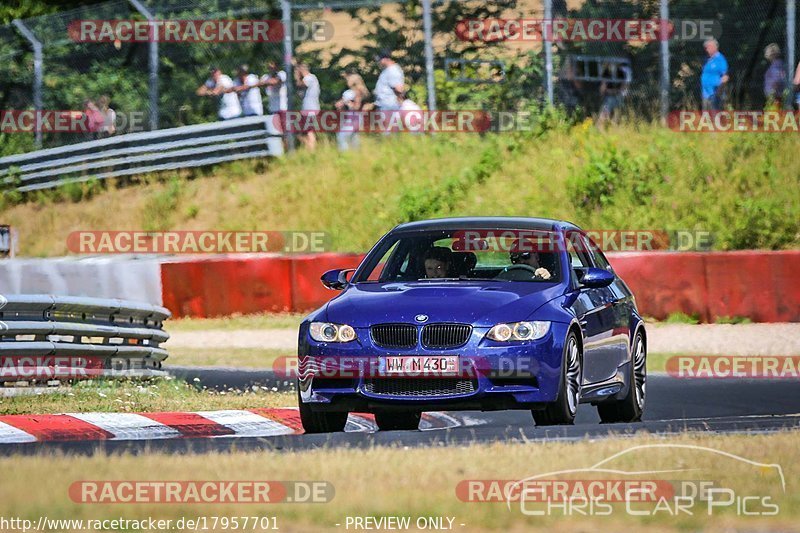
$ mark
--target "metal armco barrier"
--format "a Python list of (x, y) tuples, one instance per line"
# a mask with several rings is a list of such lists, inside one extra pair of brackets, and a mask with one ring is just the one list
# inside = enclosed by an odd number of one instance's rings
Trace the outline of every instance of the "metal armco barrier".
[(51, 188), (68, 183), (128, 176), (215, 164), (240, 159), (283, 155), (282, 134), (276, 126), (273, 114), (155, 131), (127, 134), (0, 158), (0, 178), (4, 186), (23, 192)]
[(143, 303), (122, 300), (40, 295), (15, 295), (6, 297), (0, 295), (0, 381), (22, 381), (35, 382), (96, 377), (144, 377), (167, 374), (160, 370), (162, 362), (169, 354), (158, 346), (170, 337), (163, 329), (163, 322), (172, 315), (166, 308)]

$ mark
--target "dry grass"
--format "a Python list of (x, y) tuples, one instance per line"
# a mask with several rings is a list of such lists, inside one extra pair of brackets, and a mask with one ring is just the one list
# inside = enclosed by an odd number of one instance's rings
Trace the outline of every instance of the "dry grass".
[[(457, 447), (345, 449), (340, 448), (301, 452), (258, 452), (180, 456), (157, 454), (81, 457), (65, 457), (57, 455), (15, 456), (0, 459), (5, 482), (0, 487), (0, 515), (37, 519), (41, 515), (64, 518), (172, 518), (206, 516), (276, 515), (281, 530), (343, 530), (346, 516), (454, 516), (457, 530), (568, 531), (620, 530), (653, 531), (797, 530), (800, 500), (796, 485), (800, 460), (796, 431), (776, 434), (744, 436), (714, 436), (706, 434), (686, 434), (666, 439), (648, 436), (569, 443), (492, 444)], [(465, 503), (456, 498), (455, 486), (464, 479), (495, 479), (514, 480), (567, 468), (586, 467), (634, 445), (663, 443), (705, 446), (735, 454), (757, 462), (782, 465), (788, 484), (784, 495), (774, 470), (760, 468), (718, 455), (687, 449), (641, 450), (612, 463), (622, 470), (698, 468), (693, 479), (713, 480), (744, 495), (770, 495), (780, 507), (779, 515), (772, 517), (739, 517), (731, 511), (708, 517), (703, 507), (690, 516), (631, 517), (619, 506), (611, 516), (525, 517), (515, 505), (510, 510), (502, 503)], [(329, 504), (222, 505), (154, 504), (83, 505), (70, 502), (67, 491), (72, 482), (88, 479), (97, 480), (327, 480), (335, 486), (336, 496)], [(672, 473), (644, 479), (687, 479), (693, 476)]]
[(297, 329), (305, 315), (300, 313), (264, 313), (260, 314), (243, 315), (240, 314), (222, 318), (192, 318), (172, 319), (165, 323), (165, 328), (169, 331), (197, 331), (218, 330), (271, 329), (290, 328)]
[(242, 348), (211, 348), (203, 349), (183, 347), (170, 348), (169, 351), (170, 355), (166, 362), (167, 365), (180, 366), (220, 367), (244, 369), (273, 369), (276, 360), (282, 361), (286, 358), (293, 358), (297, 356), (294, 350), (273, 350)]

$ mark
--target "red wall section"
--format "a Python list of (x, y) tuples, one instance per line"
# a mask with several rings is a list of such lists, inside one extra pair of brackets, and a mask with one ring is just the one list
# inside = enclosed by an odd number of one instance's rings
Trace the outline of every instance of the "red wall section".
[(706, 277), (709, 290), (708, 301), (709, 311), (712, 319), (718, 316), (739, 316), (748, 317), (757, 322), (793, 322), (800, 321), (800, 284), (798, 280), (800, 273), (800, 251), (774, 252), (741, 251), (737, 252), (706, 254)]
[(712, 322), (719, 317), (747, 317), (756, 322), (800, 322), (800, 251), (738, 251), (734, 252), (696, 253), (655, 252), (626, 254), (609, 254), (609, 259), (615, 269), (635, 293), (640, 313), (662, 319), (675, 312), (697, 314), (703, 321)]
[[(612, 265), (635, 293), (640, 313), (662, 319), (676, 312), (698, 315), (703, 321), (713, 321), (720, 316), (748, 317), (758, 322), (800, 322), (800, 251), (763, 252), (759, 251), (692, 253), (658, 252), (608, 254)], [(337, 268), (355, 268), (364, 256), (360, 254), (325, 254), (294, 256), (264, 255), (187, 258), (165, 263), (161, 267), (163, 303), (177, 317), (185, 316), (206, 317), (245, 313), (285, 311), (308, 311), (320, 306), (338, 293), (323, 288), (318, 278), (326, 271)]]
[(609, 254), (608, 258), (616, 272), (626, 283), (635, 294), (640, 313), (661, 319), (676, 311), (681, 311), (687, 314), (699, 316), (703, 321), (708, 321), (708, 290), (706, 284), (704, 253), (670, 253), (648, 252), (646, 253)]
[(187, 316), (200, 317), (227, 316), (236, 313), (248, 313), (289, 311), (293, 309), (292, 298), (291, 259), (286, 256), (269, 256), (221, 257), (184, 260), (162, 264), (162, 286), (163, 304), (177, 317)]

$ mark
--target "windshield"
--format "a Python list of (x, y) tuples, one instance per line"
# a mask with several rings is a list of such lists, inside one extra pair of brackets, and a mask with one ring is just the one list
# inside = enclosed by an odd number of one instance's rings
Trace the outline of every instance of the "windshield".
[(353, 282), (357, 283), (370, 282), (376, 283), (444, 280), (461, 281), (478, 280), (536, 282), (554, 283), (561, 281), (561, 270), (556, 247), (552, 245), (555, 234), (551, 232), (527, 230), (437, 230), (396, 236), (383, 242), (368, 258), (364, 269)]

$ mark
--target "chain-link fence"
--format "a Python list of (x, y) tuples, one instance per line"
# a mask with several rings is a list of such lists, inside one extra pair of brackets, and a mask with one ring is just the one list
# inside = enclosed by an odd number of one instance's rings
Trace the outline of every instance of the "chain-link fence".
[[(322, 109), (331, 109), (349, 86), (344, 74), (359, 74), (371, 92), (381, 71), (375, 55), (387, 49), (404, 70), (408, 98), (423, 107), (433, 104), (440, 109), (519, 109), (549, 101), (588, 116), (596, 116), (610, 99), (621, 111), (650, 120), (674, 109), (697, 109), (700, 105), (700, 76), (707, 58), (702, 39), (654, 39), (643, 41), (612, 39), (558, 39), (543, 32), (528, 39), (500, 38), (465, 38), (462, 30), (467, 21), (538, 20), (659, 20), (714, 21), (721, 49), (730, 66), (730, 80), (723, 89), (727, 106), (745, 110), (765, 107), (764, 74), (769, 65), (763, 50), (772, 42), (782, 48), (787, 96), (791, 87), (796, 39), (793, 22), (795, 0), (508, 0), (493, 2), (443, 0), (112, 0), (67, 12), (18, 21), (0, 28), (0, 110), (34, 109), (38, 101), (44, 110), (83, 110), (87, 99), (98, 101), (104, 96), (121, 119), (118, 134), (134, 125), (123, 120), (137, 114), (139, 128), (164, 128), (217, 120), (216, 99), (198, 97), (194, 91), (206, 80), (211, 64), (233, 77), (237, 66), (246, 62), (257, 75), (265, 74), (267, 62), (275, 61), (291, 74), (293, 62), (307, 63), (320, 80)], [(291, 27), (292, 42), (279, 38), (265, 40), (168, 42), (128, 41), (78, 42), (69, 29), (78, 20), (288, 20), (308, 26), (322, 20), (332, 31), (322, 40), (299, 38)], [(0, 133), (3, 154), (33, 150), (35, 146), (33, 135)], [(85, 136), (67, 133), (45, 133), (40, 142), (45, 147), (85, 140)], [(301, 89), (290, 93), (290, 108), (299, 108), (303, 93)], [(424, 5), (430, 6), (430, 38), (426, 38)]]

